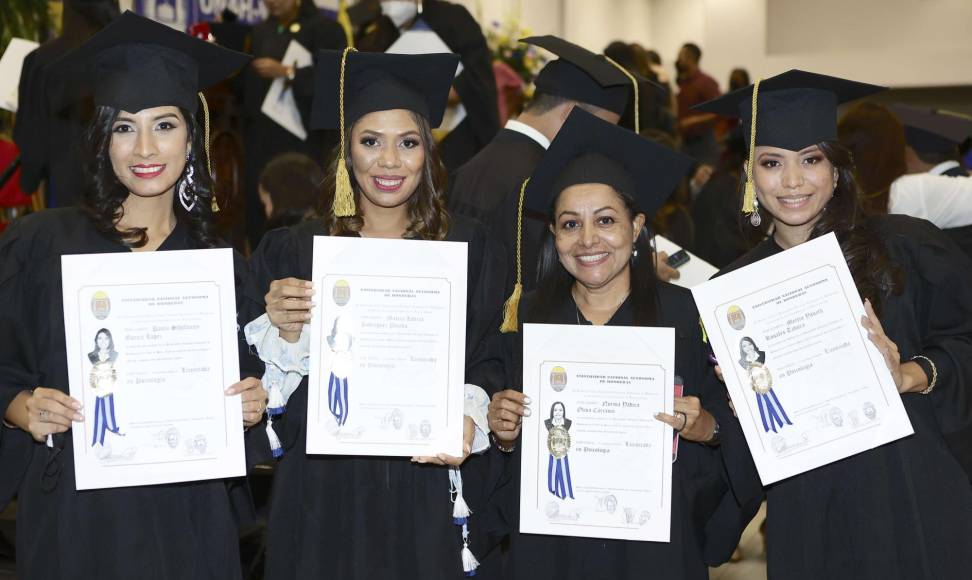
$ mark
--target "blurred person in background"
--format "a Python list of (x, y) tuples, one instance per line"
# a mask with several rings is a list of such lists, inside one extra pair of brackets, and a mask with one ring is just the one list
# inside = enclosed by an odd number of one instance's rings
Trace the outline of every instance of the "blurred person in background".
[(258, 188), (259, 196), (267, 218), (266, 226), (267, 230), (294, 225), (302, 221), (314, 212), (322, 198), (324, 175), (320, 165), (309, 157), (301, 153), (289, 152), (277, 156), (268, 163), (261, 174)]
[(677, 97), (678, 111), (678, 127), (682, 140), (684, 152), (699, 162), (714, 166), (718, 160), (719, 152), (714, 128), (717, 122), (715, 115), (692, 110), (694, 106), (713, 99), (722, 95), (717, 83), (712, 77), (701, 71), (700, 66), (702, 52), (698, 45), (686, 42), (680, 49), (676, 63), (678, 73), (677, 82), (680, 90)]

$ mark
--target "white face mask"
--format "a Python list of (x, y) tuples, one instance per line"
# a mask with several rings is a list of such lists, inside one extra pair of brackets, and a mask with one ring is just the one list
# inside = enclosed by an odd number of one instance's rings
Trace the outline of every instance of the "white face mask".
[(380, 2), (382, 13), (390, 18), (397, 28), (402, 26), (417, 15), (417, 7), (414, 0), (384, 0)]

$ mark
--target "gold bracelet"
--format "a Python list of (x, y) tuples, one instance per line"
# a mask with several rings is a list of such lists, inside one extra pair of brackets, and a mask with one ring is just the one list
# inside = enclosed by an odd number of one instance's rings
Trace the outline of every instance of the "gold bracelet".
[(937, 367), (931, 359), (923, 355), (916, 355), (911, 358), (912, 362), (917, 359), (921, 359), (928, 363), (932, 371), (932, 376), (928, 387), (921, 391), (920, 394), (928, 396), (936, 386), (938, 377)]

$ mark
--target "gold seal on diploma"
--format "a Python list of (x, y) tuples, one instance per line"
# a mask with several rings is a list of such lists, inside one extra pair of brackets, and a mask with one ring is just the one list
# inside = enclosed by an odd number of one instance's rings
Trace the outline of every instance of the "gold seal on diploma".
[(773, 385), (773, 380), (771, 372), (767, 367), (760, 363), (754, 362), (749, 365), (748, 371), (752, 389), (759, 394), (767, 394), (771, 389)]
[(570, 446), (570, 435), (566, 428), (562, 426), (554, 426), (548, 430), (547, 444), (550, 454), (559, 459), (566, 456)]
[(341, 279), (336, 281), (332, 289), (332, 298), (335, 304), (340, 307), (344, 306), (349, 302), (351, 290), (349, 283), (345, 280)]

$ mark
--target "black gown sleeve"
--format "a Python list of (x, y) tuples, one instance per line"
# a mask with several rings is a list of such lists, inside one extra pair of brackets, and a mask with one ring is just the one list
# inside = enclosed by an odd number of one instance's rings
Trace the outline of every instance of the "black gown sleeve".
[[(0, 415), (4, 414), (12, 401), (20, 392), (38, 386), (40, 378), (36, 368), (36, 358), (31, 338), (35, 330), (26, 321), (29, 310), (28, 293), (30, 286), (30, 276), (29, 272), (31, 237), (24, 226), (23, 219), (12, 223), (0, 238), (0, 346)], [(32, 439), (27, 433), (18, 429), (0, 426), (0, 511), (16, 493), (28, 464), (32, 450)]]
[(498, 329), (501, 324), (504, 299), (503, 291), (506, 280), (506, 265), (503, 258), (501, 245), (478, 224), (469, 245), (469, 256), (467, 288), (466, 381), (481, 387), (490, 395), (505, 388), (505, 379), (503, 339)]
[(972, 367), (969, 363), (972, 357), (972, 263), (952, 241), (933, 225), (925, 221), (913, 220), (917, 225), (917, 235), (910, 233), (904, 241), (913, 247), (914, 260), (911, 264), (917, 271), (908, 273), (907, 283), (919, 284), (916, 308), (919, 319), (921, 338), (921, 352), (901, 353), (903, 361), (920, 354), (932, 360), (937, 370), (937, 383), (930, 395), (941, 430), (953, 453), (972, 478)]
[(36, 191), (48, 170), (47, 161), (49, 155), (47, 139), (49, 121), (45, 109), (46, 98), (41, 67), (35, 62), (37, 54), (36, 50), (28, 54), (24, 61), (18, 89), (18, 108), (13, 133), (14, 140), (20, 150), (21, 166), (20, 189), (25, 192)]

